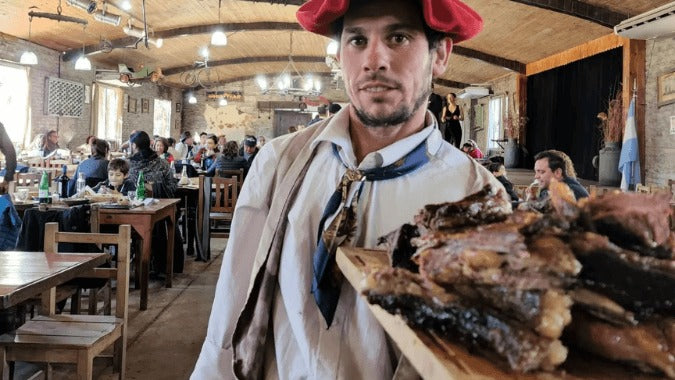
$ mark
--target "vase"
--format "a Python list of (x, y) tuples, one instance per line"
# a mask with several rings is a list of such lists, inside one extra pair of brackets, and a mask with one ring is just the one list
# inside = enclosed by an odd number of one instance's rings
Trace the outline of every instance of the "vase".
[(620, 144), (617, 142), (606, 142), (604, 148), (599, 151), (598, 170), (599, 176), (598, 180), (600, 185), (607, 186), (618, 186), (621, 180), (621, 174), (618, 169), (618, 165), (620, 157)]
[(520, 151), (519, 147), (518, 140), (513, 138), (509, 138), (505, 146), (504, 153), (504, 166), (507, 168), (514, 168), (518, 166), (519, 162), (519, 157)]

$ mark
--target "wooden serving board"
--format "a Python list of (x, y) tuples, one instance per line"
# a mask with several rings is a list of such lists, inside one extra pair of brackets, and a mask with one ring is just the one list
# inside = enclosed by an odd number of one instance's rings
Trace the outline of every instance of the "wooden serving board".
[[(399, 316), (393, 315), (376, 305), (368, 304), (371, 310), (384, 329), (417, 371), (425, 379), (474, 380), (501, 379), (545, 380), (558, 379), (627, 379), (654, 379), (658, 378), (637, 373), (630, 368), (581, 353), (571, 351), (566, 361), (559, 371), (522, 374), (511, 371), (501, 364), (468, 352), (463, 346), (455, 344), (432, 333), (421, 329), (412, 328)], [(336, 261), (343, 274), (357, 291), (361, 291), (367, 274), (389, 264), (385, 251), (345, 247), (341, 247), (337, 249)]]

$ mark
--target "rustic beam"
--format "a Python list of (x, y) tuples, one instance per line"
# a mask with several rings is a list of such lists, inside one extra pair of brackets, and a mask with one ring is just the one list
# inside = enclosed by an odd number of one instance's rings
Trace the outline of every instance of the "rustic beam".
[(527, 64), (525, 74), (529, 76), (562, 66), (572, 62), (598, 54), (615, 48), (623, 46), (625, 39), (613, 34), (609, 34), (581, 45), (571, 48), (567, 50), (539, 60)]
[(470, 86), (471, 85), (465, 83), (446, 79), (437, 78), (433, 80), (434, 83), (445, 87), (462, 89)]
[(646, 163), (645, 159), (646, 141), (645, 125), (646, 87), (646, 41), (642, 40), (633, 40), (622, 38), (624, 41), (623, 47), (622, 94), (623, 116), (626, 121), (630, 102), (633, 96), (634, 90), (636, 98), (635, 107), (635, 119), (639, 149), (639, 157), (641, 164), (641, 178), (643, 183), (646, 183), (645, 178), (645, 171)]
[[(217, 30), (221, 30), (226, 32), (243, 31), (276, 30), (286, 30), (291, 31), (298, 30), (302, 30), (299, 24), (294, 22), (252, 22), (248, 23), (220, 23), (189, 26), (169, 29), (150, 33), (149, 37), (167, 39), (190, 35), (209, 34)], [(86, 55), (97, 54), (103, 52), (108, 52), (113, 49), (132, 46), (137, 42), (138, 38), (134, 37), (125, 37), (109, 41), (109, 44), (97, 44), (85, 46), (84, 51)], [(78, 48), (69, 50), (62, 55), (62, 59), (65, 63), (78, 57), (81, 53), (82, 49)]]
[(541, 8), (568, 15), (590, 21), (609, 28), (613, 27), (630, 16), (624, 13), (618, 12), (602, 6), (590, 4), (579, 0), (510, 0), (518, 3)]
[(515, 60), (508, 59), (465, 47), (457, 45), (453, 46), (452, 54), (453, 53), (464, 57), (476, 59), (492, 64), (509, 69), (518, 73), (524, 74), (526, 69), (526, 64)]
[[(242, 57), (208, 62), (209, 67), (214, 67), (230, 65), (253, 63), (262, 63), (285, 62), (289, 62), (289, 56), (260, 56), (258, 57)], [(294, 62), (301, 63), (325, 63), (325, 57), (321, 56), (320, 57), (314, 56), (292, 56), (290, 57)], [(192, 65), (173, 67), (161, 70), (165, 76), (177, 74), (196, 69), (201, 69)]]

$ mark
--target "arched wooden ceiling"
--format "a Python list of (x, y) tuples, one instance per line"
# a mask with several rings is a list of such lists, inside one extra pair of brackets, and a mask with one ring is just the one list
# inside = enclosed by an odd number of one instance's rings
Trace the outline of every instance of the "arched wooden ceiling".
[[(164, 83), (171, 86), (190, 87), (180, 77), (194, 70), (196, 61), (204, 61), (198, 52), (205, 47), (210, 48), (209, 67), (217, 74), (218, 82), (225, 83), (262, 74), (271, 75), (282, 71), (288, 66), (289, 56), (298, 71), (330, 76), (330, 69), (324, 62), (328, 39), (303, 31), (295, 21), (295, 12), (303, 0), (224, 0), (219, 11), (218, 0), (145, 0), (145, 13), (151, 37), (165, 39), (162, 49), (151, 45), (147, 48), (122, 32), (122, 26), (130, 23), (138, 28), (143, 26), (142, 0), (132, 0), (132, 10), (120, 10), (121, 0), (107, 0), (107, 11), (122, 16), (122, 25), (114, 26), (97, 22), (86, 12), (68, 5), (62, 0), (63, 15), (82, 18), (89, 22), (86, 30), (80, 25), (35, 18), (32, 22), (32, 42), (63, 52), (63, 64), (70, 64), (84, 50), (97, 68), (116, 69), (118, 62), (133, 67), (153, 65), (162, 67), (165, 74)], [(453, 88), (493, 80), (511, 72), (525, 73), (525, 65), (611, 33), (611, 27), (622, 20), (670, 2), (663, 0), (464, 0), (484, 17), (485, 27), (478, 36), (455, 46), (447, 72), (436, 82), (440, 85)], [(28, 10), (55, 13), (59, 0), (0, 0), (0, 33), (28, 40)], [(211, 32), (219, 28), (225, 29), (229, 41), (226, 47), (208, 46)], [(101, 0), (96, 3), (101, 8)]]

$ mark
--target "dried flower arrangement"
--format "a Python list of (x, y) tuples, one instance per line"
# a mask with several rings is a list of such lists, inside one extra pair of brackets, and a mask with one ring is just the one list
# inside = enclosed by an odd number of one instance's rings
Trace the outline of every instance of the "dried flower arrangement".
[(597, 117), (600, 121), (600, 128), (603, 140), (605, 144), (610, 143), (615, 143), (621, 141), (624, 124), (623, 110), (621, 94), (621, 90), (619, 87), (613, 97), (609, 99), (607, 112), (602, 112), (598, 113)]

